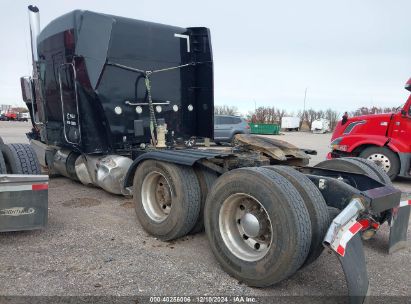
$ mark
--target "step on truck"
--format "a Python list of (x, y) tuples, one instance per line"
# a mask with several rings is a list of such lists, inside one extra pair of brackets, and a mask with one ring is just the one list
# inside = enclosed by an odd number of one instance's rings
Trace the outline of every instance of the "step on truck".
[[(383, 223), (390, 222), (389, 250), (394, 251), (405, 246), (409, 215), (408, 201), (402, 200), (400, 191), (393, 187), (386, 174), (371, 162), (362, 159), (330, 160), (313, 167), (308, 166), (310, 151), (300, 149), (283, 141), (250, 135), (237, 135), (231, 148), (216, 148), (208, 145), (213, 136), (213, 59), (209, 29), (202, 27), (182, 28), (86, 11), (74, 11), (57, 18), (40, 31), (38, 7), (29, 6), (32, 45), (33, 75), (21, 78), (23, 97), (30, 111), (33, 129), (29, 136), (40, 163), (52, 174), (59, 174), (87, 185), (94, 185), (114, 194), (133, 196), (137, 220), (145, 231), (161, 240), (168, 241), (205, 229), (212, 251), (226, 273), (251, 286), (264, 287), (278, 283), (315, 261), (325, 247), (336, 253), (345, 273), (349, 293), (353, 302), (362, 302), (369, 289), (361, 238), (371, 238)], [(203, 147), (186, 147), (185, 143), (192, 137), (205, 139)]]
[[(345, 121), (339, 121), (332, 136), (331, 143), (331, 147), (332, 151), (327, 156), (328, 159), (334, 159), (344, 157), (360, 157), (374, 162), (386, 172), (392, 181), (398, 176), (403, 177), (411, 177), (411, 94), (404, 105), (397, 108), (397, 111), (390, 113), (363, 115), (349, 118)], [(406, 83), (405, 88), (411, 92), (411, 77)]]

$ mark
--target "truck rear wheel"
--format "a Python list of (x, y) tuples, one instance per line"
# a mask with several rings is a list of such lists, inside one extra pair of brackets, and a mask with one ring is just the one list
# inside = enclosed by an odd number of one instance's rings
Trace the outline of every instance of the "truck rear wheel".
[(217, 180), (207, 198), (204, 214), (205, 228), (213, 253), (225, 271), (239, 280), (251, 286), (260, 287), (270, 286), (283, 280), (295, 273), (305, 261), (308, 254), (311, 242), (311, 225), (308, 211), (301, 196), (292, 184), (280, 174), (265, 168), (241, 168), (225, 173)]
[(205, 203), (207, 196), (216, 180), (217, 180), (218, 176), (215, 172), (207, 168), (201, 168), (195, 167), (194, 170), (196, 174), (199, 184), (201, 192), (201, 203), (199, 216), (197, 221), (195, 225), (189, 233), (194, 234), (200, 232), (204, 230), (204, 209)]
[(362, 158), (367, 159), (375, 163), (380, 167), (387, 173), (391, 180), (394, 180), (397, 176), (400, 170), (400, 162), (398, 156), (392, 151), (386, 147), (370, 147), (365, 149), (358, 155)]
[(187, 167), (159, 161), (150, 160), (146, 160), (139, 165), (134, 176), (133, 187), (133, 198), (135, 205), (135, 209), (138, 219), (144, 230), (162, 240), (167, 241), (181, 237), (187, 234), (194, 226), (198, 218), (200, 210), (200, 187), (194, 171), (191, 167)]
[(0, 146), (0, 150), (3, 154), (8, 174), (21, 174), (36, 175), (41, 174), (41, 170), (40, 165), (37, 159), (35, 152), (31, 146), (27, 144), (5, 144)]
[(303, 174), (289, 166), (267, 166), (266, 168), (274, 171), (280, 174), (293, 184), (303, 199), (309, 214), (311, 223), (312, 237), (310, 250), (306, 260), (303, 266), (309, 265), (320, 256), (324, 248), (322, 242), (330, 224), (331, 223), (327, 205), (319, 189)]
[(1, 149), (0, 151), (0, 174), (7, 174), (7, 171), (5, 162), (2, 152), (1, 154)]

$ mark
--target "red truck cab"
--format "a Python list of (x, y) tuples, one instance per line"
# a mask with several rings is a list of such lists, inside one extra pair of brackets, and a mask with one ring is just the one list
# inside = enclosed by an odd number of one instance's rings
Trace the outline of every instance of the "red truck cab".
[(5, 114), (6, 119), (9, 120), (16, 120), (17, 118), (17, 113), (16, 113), (12, 111), (7, 111)]
[[(411, 94), (402, 109), (394, 113), (366, 115), (348, 118), (345, 123), (339, 121), (332, 136), (331, 143), (331, 147), (332, 151), (327, 156), (328, 159), (332, 158), (356, 156), (371, 160), (380, 166), (387, 172), (392, 180), (397, 176), (410, 177), (411, 141)], [(411, 92), (411, 77), (406, 84), (405, 88)]]

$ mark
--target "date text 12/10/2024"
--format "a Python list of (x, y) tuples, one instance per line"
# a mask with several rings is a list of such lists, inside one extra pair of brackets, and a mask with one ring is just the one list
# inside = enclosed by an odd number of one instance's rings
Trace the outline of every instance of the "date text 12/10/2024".
[(256, 297), (242, 296), (153, 296), (148, 299), (152, 303), (256, 303), (257, 301)]

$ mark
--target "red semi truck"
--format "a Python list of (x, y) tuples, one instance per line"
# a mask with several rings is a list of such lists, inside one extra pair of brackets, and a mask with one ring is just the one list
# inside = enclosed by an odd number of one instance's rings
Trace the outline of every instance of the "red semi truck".
[[(328, 154), (327, 159), (352, 156), (365, 158), (373, 161), (386, 171), (392, 180), (398, 176), (409, 177), (410, 173), (411, 143), (411, 94), (404, 106), (394, 113), (367, 115), (349, 118), (345, 122), (341, 121), (337, 124), (336, 128), (332, 136), (331, 143), (332, 151)], [(411, 92), (411, 77), (406, 84), (405, 88)]]
[(6, 112), (5, 115), (5, 116), (8, 121), (17, 120), (17, 118), (18, 114), (16, 112), (12, 111), (10, 111), (10, 110)]

